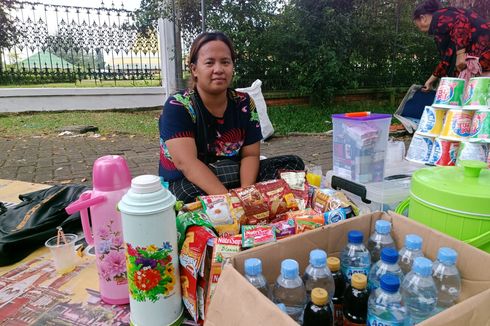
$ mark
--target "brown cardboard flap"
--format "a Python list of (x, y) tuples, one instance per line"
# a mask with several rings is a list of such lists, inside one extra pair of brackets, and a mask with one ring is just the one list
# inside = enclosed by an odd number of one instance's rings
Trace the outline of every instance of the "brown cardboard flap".
[(448, 309), (417, 325), (424, 326), (481, 326), (490, 325), (490, 289), (485, 291), (467, 299), (467, 300)]
[(268, 326), (273, 325), (298, 326), (288, 315), (284, 313), (271, 301), (260, 293), (259, 291), (246, 281), (244, 277), (240, 274), (228, 263), (224, 269), (220, 277), (215, 293), (209, 306), (205, 323), (206, 326), (240, 326), (261, 325)]

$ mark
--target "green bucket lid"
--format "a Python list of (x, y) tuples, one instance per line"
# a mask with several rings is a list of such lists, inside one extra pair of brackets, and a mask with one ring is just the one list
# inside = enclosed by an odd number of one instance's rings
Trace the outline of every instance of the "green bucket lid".
[(466, 160), (468, 161), (461, 161), (462, 167), (440, 167), (426, 168), (416, 171), (412, 177), (411, 191), (412, 195), (432, 205), (439, 206), (445, 209), (475, 214), (490, 215), (490, 171), (485, 163), (478, 161)]

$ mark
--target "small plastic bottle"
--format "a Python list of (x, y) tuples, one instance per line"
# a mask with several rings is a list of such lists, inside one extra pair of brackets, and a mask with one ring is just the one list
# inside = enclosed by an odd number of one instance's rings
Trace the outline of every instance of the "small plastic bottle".
[(399, 252), (399, 264), (402, 271), (405, 275), (409, 273), (412, 269), (412, 265), (415, 258), (420, 257), (424, 257), (422, 250), (422, 245), (423, 241), (421, 237), (415, 234), (409, 234), (405, 236), (405, 245)]
[(345, 289), (346, 284), (344, 279), (340, 270), (340, 259), (336, 257), (328, 257), (327, 262), (329, 269), (331, 270), (335, 285), (335, 290), (331, 300), (334, 306), (333, 312), (334, 316), (334, 326), (343, 326), (343, 316), (342, 307), (343, 297)]
[(367, 320), (367, 307), (369, 295), (369, 292), (367, 288), (367, 279), (366, 275), (358, 273), (353, 273), (351, 283), (345, 290), (343, 306), (343, 311), (344, 325), (365, 325)]
[(406, 275), (402, 283), (401, 288), (402, 299), (408, 311), (412, 323), (419, 323), (429, 318), (436, 313), (437, 293), (436, 286), (432, 277), (432, 263), (429, 259), (422, 257), (417, 257), (414, 261), (412, 271)]
[(309, 296), (314, 288), (321, 288), (325, 289), (328, 293), (330, 298), (333, 297), (335, 290), (335, 285), (334, 280), (332, 274), (330, 270), (327, 266), (327, 253), (323, 250), (319, 249), (315, 249), (310, 252), (309, 260), (310, 264), (306, 268), (303, 278), (307, 292), (307, 296)]
[(373, 264), (380, 260), (381, 250), (387, 247), (395, 248), (394, 241), (390, 234), (391, 230), (391, 223), (385, 220), (377, 220), (375, 224), (375, 230), (368, 240), (367, 249), (369, 250), (371, 257), (371, 263)]
[(250, 258), (245, 260), (244, 264), (245, 278), (255, 287), (263, 294), (270, 299), (270, 291), (266, 280), (262, 273), (262, 264), (260, 259), (256, 258)]
[(341, 253), (341, 270), (345, 280), (349, 285), (351, 282), (351, 278), (354, 273), (359, 273), (363, 274), (367, 276), (368, 275), (371, 263), (371, 258), (369, 252), (366, 248), (363, 243), (363, 233), (357, 230), (353, 230), (348, 232), (348, 243)]
[(404, 305), (399, 291), (400, 281), (397, 276), (390, 274), (385, 274), (381, 276), (379, 288), (371, 292), (368, 303), (368, 310), (367, 325), (392, 325), (396, 326), (401, 325), (410, 325), (407, 310)]
[(432, 275), (438, 291), (437, 307), (438, 311), (441, 311), (452, 306), (459, 297), (461, 288), (461, 279), (460, 274), (456, 266), (457, 252), (451, 248), (447, 247), (441, 247), (438, 252), (437, 260), (433, 265)]
[(381, 252), (381, 260), (374, 264), (371, 269), (368, 278), (368, 287), (371, 292), (380, 286), (380, 276), (387, 274), (392, 274), (398, 277), (400, 283), (403, 281), (404, 275), (400, 267), (397, 263), (398, 259), (398, 252), (393, 248), (387, 247), (389, 248), (383, 248)]
[(311, 292), (311, 301), (307, 305), (304, 312), (303, 326), (333, 326), (333, 312), (332, 312), (328, 293), (325, 289), (319, 288), (314, 288)]
[(282, 303), (285, 305), (287, 314), (294, 320), (299, 323), (301, 323), (306, 302), (306, 290), (303, 282), (299, 274), (299, 265), (294, 259), (284, 259), (281, 264), (281, 272), (277, 279), (273, 289), (273, 296), (275, 304)]

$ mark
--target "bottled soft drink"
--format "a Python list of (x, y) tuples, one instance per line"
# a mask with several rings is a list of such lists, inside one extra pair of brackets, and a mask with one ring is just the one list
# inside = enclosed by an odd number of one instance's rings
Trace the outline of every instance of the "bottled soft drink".
[(281, 264), (281, 272), (277, 279), (273, 289), (274, 303), (283, 303), (286, 307), (287, 314), (294, 320), (299, 323), (301, 323), (306, 302), (306, 290), (303, 282), (299, 274), (299, 265), (294, 259), (284, 259)]
[(343, 325), (365, 325), (367, 318), (367, 306), (368, 302), (369, 294), (367, 287), (367, 276), (364, 274), (354, 273), (351, 279), (351, 283), (346, 289), (344, 294), (343, 309), (343, 315), (344, 321)]
[(455, 264), (457, 259), (457, 251), (447, 247), (443, 247), (438, 250), (437, 261), (434, 263), (433, 268), (432, 275), (438, 291), (437, 307), (439, 311), (443, 310), (453, 305), (460, 295), (461, 285), (461, 280), (459, 272)]
[(399, 264), (402, 270), (405, 275), (409, 273), (412, 269), (412, 265), (415, 258), (420, 257), (424, 257), (422, 250), (422, 243), (423, 241), (421, 237), (415, 234), (409, 234), (405, 236), (405, 245), (399, 252)]
[(250, 258), (245, 260), (244, 264), (245, 278), (264, 295), (269, 298), (270, 294), (269, 288), (266, 280), (262, 273), (262, 263), (260, 259), (256, 258)]
[(429, 259), (422, 257), (417, 257), (414, 261), (412, 271), (406, 275), (401, 286), (401, 290), (402, 298), (408, 311), (412, 323), (417, 323), (421, 322), (435, 314), (435, 310), (437, 301), (437, 291), (436, 286), (432, 277), (432, 263)]
[(392, 274), (398, 277), (400, 283), (403, 279), (404, 275), (400, 267), (397, 262), (398, 260), (398, 252), (393, 248), (383, 248), (381, 252), (381, 260), (374, 264), (371, 269), (368, 278), (368, 287), (371, 292), (378, 288), (380, 284), (380, 277), (385, 274)]
[(339, 326), (343, 325), (343, 316), (342, 307), (343, 297), (345, 289), (346, 284), (344, 279), (340, 270), (340, 262), (339, 258), (335, 257), (329, 257), (327, 260), (328, 267), (331, 270), (335, 285), (335, 290), (331, 300), (334, 306), (334, 311), (333, 309), (334, 317), (334, 325)]
[(370, 253), (371, 257), (371, 263), (373, 264), (380, 260), (381, 250), (387, 247), (395, 248), (394, 241), (390, 234), (391, 230), (391, 223), (387, 221), (383, 220), (377, 220), (375, 224), (375, 230), (368, 240), (367, 247)]
[(363, 235), (361, 231), (353, 230), (348, 232), (348, 243), (341, 253), (341, 270), (345, 280), (349, 285), (351, 282), (351, 278), (354, 273), (359, 273), (363, 274), (367, 276), (369, 272), (371, 262), (371, 258), (369, 252), (366, 248), (363, 243)]
[(327, 255), (325, 251), (320, 249), (315, 249), (310, 252), (309, 264), (306, 269), (303, 278), (307, 292), (307, 296), (309, 296), (314, 288), (321, 288), (325, 289), (328, 293), (330, 298), (334, 296), (335, 286), (334, 280), (330, 270), (327, 266)]
[(409, 325), (410, 323), (408, 316), (407, 310), (403, 304), (402, 297), (399, 291), (400, 281), (398, 277), (392, 274), (383, 274), (380, 279), (380, 287), (373, 291), (372, 291), (368, 301), (368, 308), (367, 325), (371, 326), (378, 325), (390, 325), (394, 326)]
[(307, 305), (305, 309), (304, 314), (303, 326), (333, 326), (333, 313), (331, 309), (331, 305), (329, 303), (330, 300), (328, 292), (322, 288), (314, 288), (311, 292), (311, 301)]

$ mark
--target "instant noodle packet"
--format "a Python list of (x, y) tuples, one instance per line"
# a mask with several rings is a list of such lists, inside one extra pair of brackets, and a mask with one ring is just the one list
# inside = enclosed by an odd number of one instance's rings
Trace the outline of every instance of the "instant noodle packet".
[(234, 223), (230, 210), (230, 198), (228, 194), (224, 194), (222, 195), (208, 195), (199, 197), (204, 211), (208, 217), (209, 221), (215, 226), (217, 225), (232, 224)]

